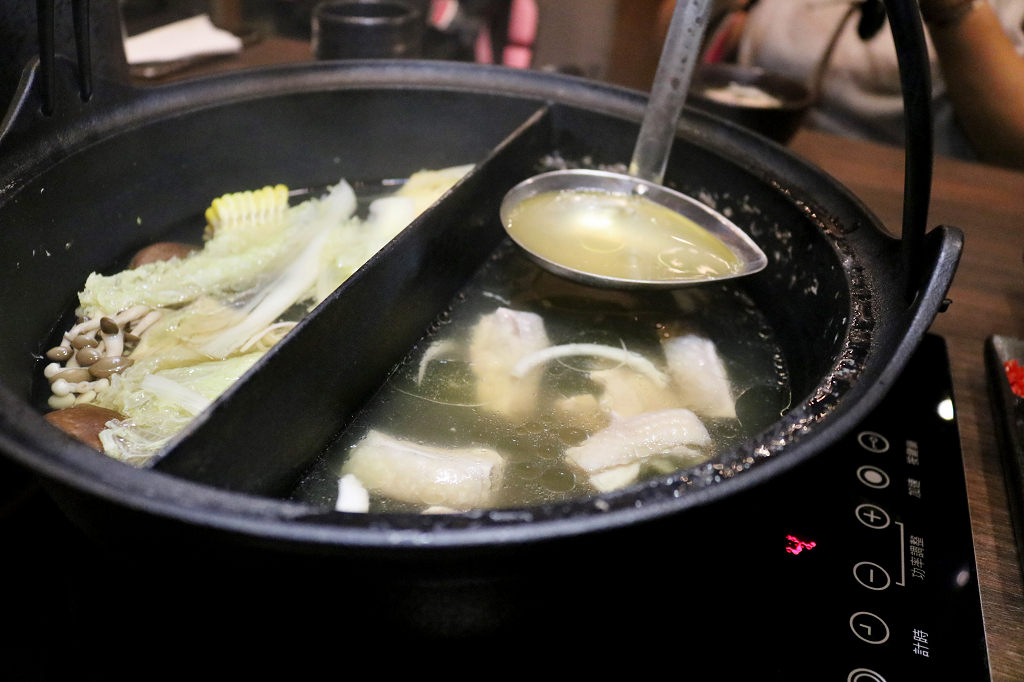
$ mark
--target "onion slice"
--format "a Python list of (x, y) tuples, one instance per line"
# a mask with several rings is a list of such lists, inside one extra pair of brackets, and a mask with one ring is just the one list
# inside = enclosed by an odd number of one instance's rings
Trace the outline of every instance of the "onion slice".
[(556, 358), (584, 355), (603, 358), (619, 362), (634, 370), (648, 376), (658, 387), (666, 387), (669, 382), (669, 377), (660, 371), (646, 358), (639, 354), (625, 349), (597, 344), (576, 343), (550, 347), (536, 352), (524, 357), (517, 362), (512, 371), (514, 377), (523, 377), (532, 369)]

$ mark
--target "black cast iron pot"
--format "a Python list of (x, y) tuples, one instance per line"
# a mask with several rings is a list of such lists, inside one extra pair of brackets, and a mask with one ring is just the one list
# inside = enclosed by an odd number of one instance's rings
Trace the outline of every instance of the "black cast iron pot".
[[(0, 305), (6, 321), (0, 334), (0, 449), (39, 475), (66, 514), (92, 536), (117, 547), (199, 547), (404, 563), (421, 559), (450, 568), (450, 556), (497, 556), (639, 527), (741, 499), (744, 491), (806, 463), (856, 425), (885, 394), (942, 304), (958, 259), (963, 235), (955, 228), (939, 227), (924, 235), (931, 161), (929, 125), (917, 125), (910, 138), (904, 240), (893, 238), (859, 201), (830, 177), (764, 138), (710, 116), (687, 110), (666, 173), (667, 183), (736, 216), (771, 259), (767, 269), (742, 284), (775, 329), (789, 367), (794, 405), (776, 424), (705, 466), (595, 497), (528, 508), (438, 516), (344, 514), (287, 500), (290, 489), (504, 237), (496, 212), (505, 191), (535, 171), (546, 153), (610, 164), (628, 159), (645, 103), (640, 93), (562, 76), (447, 63), (383, 62), (317, 63), (226, 75), (162, 87), (138, 89), (98, 76), (84, 102), (71, 63), (58, 58), (49, 75), (30, 67), (0, 133), (0, 230)], [(31, 392), (41, 357), (89, 272), (107, 270), (201, 213), (213, 196), (281, 182), (293, 187), (321, 186), (346, 179), (402, 177), (421, 168), (480, 162), (471, 175), (360, 270), (177, 439), (155, 468), (138, 470), (100, 455), (45, 423)], [(912, 42), (922, 37), (915, 6), (892, 2), (892, 24), (909, 27), (911, 48), (900, 47), (911, 112), (927, 111), (928, 72)], [(40, 79), (54, 81), (52, 114), (44, 115)]]

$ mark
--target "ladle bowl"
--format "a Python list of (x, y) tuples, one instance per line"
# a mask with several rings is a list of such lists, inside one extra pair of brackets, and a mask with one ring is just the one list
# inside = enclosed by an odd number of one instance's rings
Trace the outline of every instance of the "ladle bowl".
[[(551, 192), (574, 191), (596, 192), (644, 197), (694, 222), (723, 243), (740, 261), (731, 274), (712, 277), (718, 280), (734, 278), (758, 272), (767, 266), (767, 257), (755, 242), (726, 217), (691, 197), (657, 183), (622, 174), (598, 170), (562, 170), (544, 173), (525, 180), (507, 193), (500, 208), (501, 222), (508, 229), (512, 210), (532, 197)], [(580, 283), (592, 286), (628, 289), (674, 289), (697, 284), (706, 284), (711, 278), (676, 279), (625, 278), (609, 276), (572, 267), (542, 255), (513, 230), (508, 233), (538, 265), (555, 274)], [(630, 248), (627, 242), (624, 252)]]

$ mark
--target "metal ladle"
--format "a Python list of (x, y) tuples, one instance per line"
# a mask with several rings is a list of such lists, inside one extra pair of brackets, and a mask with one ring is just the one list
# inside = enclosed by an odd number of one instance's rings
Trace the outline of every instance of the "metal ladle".
[[(767, 266), (767, 258), (758, 246), (730, 220), (696, 200), (662, 185), (665, 169), (709, 15), (712, 0), (679, 0), (674, 11), (627, 175), (597, 170), (570, 170), (545, 173), (532, 177), (510, 190), (503, 200), (500, 211), (502, 223), (509, 230), (509, 215), (527, 199), (550, 192), (604, 193), (640, 197), (665, 207), (704, 228), (725, 245), (738, 259), (738, 263), (728, 274), (713, 274), (692, 278), (646, 279), (642, 277), (620, 277), (586, 271), (559, 261), (561, 254), (536, 251), (510, 231), (510, 235), (541, 267), (560, 276), (592, 286), (634, 289), (671, 289), (752, 274)], [(627, 235), (615, 258), (628, 259), (638, 257)]]

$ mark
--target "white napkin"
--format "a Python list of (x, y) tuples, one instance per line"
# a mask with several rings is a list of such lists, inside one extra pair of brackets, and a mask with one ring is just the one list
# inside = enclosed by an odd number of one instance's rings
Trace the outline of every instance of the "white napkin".
[(228, 54), (240, 51), (242, 47), (242, 40), (230, 33), (214, 26), (208, 15), (202, 14), (194, 17), (169, 24), (125, 39), (124, 45), (128, 63), (133, 64), (173, 61), (199, 55)]

